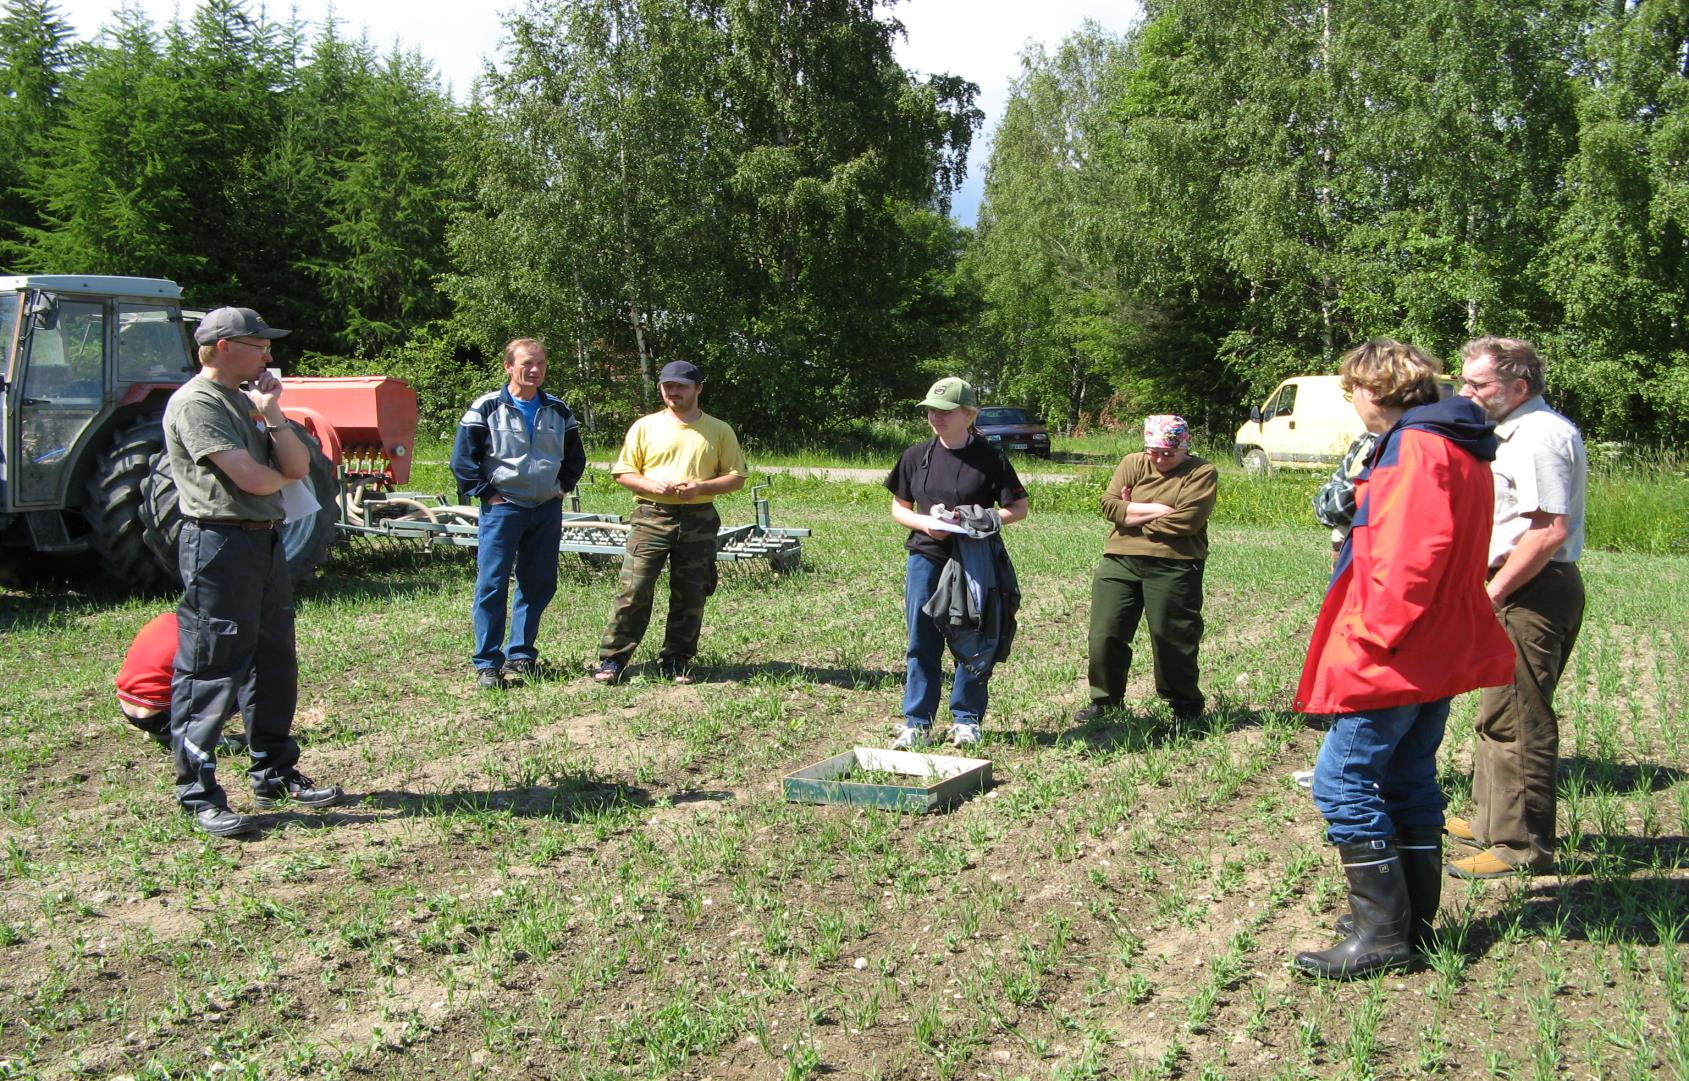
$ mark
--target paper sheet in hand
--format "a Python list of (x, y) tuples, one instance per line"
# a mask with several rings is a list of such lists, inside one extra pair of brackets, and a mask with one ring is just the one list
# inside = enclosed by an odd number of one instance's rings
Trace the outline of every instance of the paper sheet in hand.
[(322, 509), (310, 485), (303, 481), (294, 481), (281, 489), (285, 522), (290, 523)]
[(922, 516), (935, 528), (941, 531), (959, 534), (968, 534), (968, 529), (964, 526), (928, 516)]

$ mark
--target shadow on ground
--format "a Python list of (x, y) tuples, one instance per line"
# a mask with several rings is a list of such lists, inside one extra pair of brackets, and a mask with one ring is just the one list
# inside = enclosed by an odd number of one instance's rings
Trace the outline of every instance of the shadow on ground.
[[(1683, 939), (1689, 911), (1689, 879), (1660, 877), (1651, 874), (1632, 877), (1602, 875), (1579, 878), (1537, 878), (1519, 898), (1490, 915), (1470, 923), (1463, 948), (1469, 957), (1480, 957), (1490, 952), (1499, 941), (1517, 936), (1519, 929), (1549, 937), (1606, 945), (1621, 942), (1650, 947)], [(1674, 853), (1680, 867), (1689, 848), (1689, 839), (1674, 837), (1650, 842)], [(1636, 838), (1609, 838), (1614, 841), (1644, 842)], [(1562, 876), (1574, 873), (1562, 864)]]

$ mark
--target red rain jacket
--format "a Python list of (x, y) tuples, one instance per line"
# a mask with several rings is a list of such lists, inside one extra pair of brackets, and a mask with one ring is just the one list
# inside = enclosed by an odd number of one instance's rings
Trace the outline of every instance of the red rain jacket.
[(1506, 685), (1514, 678), (1515, 655), (1485, 590), (1488, 546), (1493, 516), (1493, 483), (1489, 466), (1496, 445), (1493, 429), (1473, 402), (1454, 398), (1409, 410), (1383, 439), (1356, 483), (1357, 512), (1315, 626), (1292, 708), (1305, 713), (1349, 713), (1433, 701), (1482, 687)]

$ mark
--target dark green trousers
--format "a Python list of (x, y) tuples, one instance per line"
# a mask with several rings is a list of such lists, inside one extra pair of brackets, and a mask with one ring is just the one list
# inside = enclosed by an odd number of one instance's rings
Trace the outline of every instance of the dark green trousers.
[(1200, 715), (1206, 705), (1199, 687), (1198, 651), (1204, 628), (1202, 613), (1203, 561), (1138, 556), (1104, 555), (1094, 574), (1090, 622), (1088, 679), (1092, 703), (1112, 707), (1122, 704), (1133, 654), (1131, 644), (1141, 619), (1147, 615), (1157, 694), (1180, 716)]
[(669, 611), (661, 659), (684, 667), (696, 655), (706, 601), (717, 585), (716, 540), (721, 520), (713, 505), (679, 506), (639, 502), (632, 517), (621, 568), (619, 588), (599, 649), (599, 660), (617, 660), (627, 665), (650, 622), (656, 583), (666, 563), (669, 568)]

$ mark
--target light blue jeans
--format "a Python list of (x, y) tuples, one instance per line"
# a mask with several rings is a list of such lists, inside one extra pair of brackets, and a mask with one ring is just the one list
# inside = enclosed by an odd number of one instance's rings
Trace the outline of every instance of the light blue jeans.
[(1403, 827), (1441, 828), (1446, 801), (1437, 781), (1436, 754), (1444, 734), (1451, 699), (1445, 698), (1434, 701), (1336, 716), (1316, 761), (1313, 785), (1314, 803), (1328, 824), (1327, 837), (1332, 844), (1348, 844), (1392, 838)]

